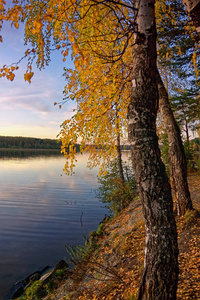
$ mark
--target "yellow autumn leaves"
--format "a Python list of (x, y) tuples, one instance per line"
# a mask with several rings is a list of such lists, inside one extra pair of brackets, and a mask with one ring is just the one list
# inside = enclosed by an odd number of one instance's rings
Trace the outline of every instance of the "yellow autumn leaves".
[[(116, 144), (117, 136), (120, 135), (123, 144), (126, 138), (127, 118), (127, 110), (129, 99), (130, 81), (127, 80), (125, 85), (125, 78), (128, 79), (130, 74), (129, 65), (131, 54), (130, 47), (127, 46), (126, 52), (122, 59), (120, 59), (114, 63), (108, 63), (108, 61), (118, 58), (117, 54), (122, 52), (128, 37), (123, 39), (119, 33), (113, 30), (113, 23), (117, 21), (113, 13), (102, 5), (101, 9), (95, 6), (90, 8), (90, 11), (86, 13), (88, 6), (82, 7), (82, 15), (87, 14), (85, 18), (74, 24), (70, 36), (70, 40), (72, 43), (72, 55), (75, 67), (73, 70), (67, 70), (66, 75), (68, 81), (64, 91), (69, 97), (74, 98), (77, 104), (77, 112), (72, 119), (68, 120), (62, 124), (62, 128), (59, 136), (63, 144), (63, 149), (67, 149), (70, 142), (74, 145), (78, 142), (85, 151), (89, 151), (90, 155), (89, 166), (91, 167), (97, 164), (101, 164), (100, 171), (103, 173), (109, 160), (116, 155)], [(69, 160), (71, 155), (70, 150), (64, 153)], [(118, 37), (121, 38), (120, 42), (115, 42)], [(130, 45), (134, 41), (130, 39)], [(65, 170), (69, 167), (67, 163)]]
[[(8, 80), (13, 81), (15, 77), (14, 71), (18, 70), (19, 68), (18, 66), (14, 67), (15, 66), (8, 67), (4, 66), (4, 67), (0, 69), (0, 78), (2, 77), (6, 77)], [(31, 80), (34, 74), (35, 73), (31, 71), (31, 69), (30, 67), (24, 75), (24, 80), (29, 82), (30, 84), (31, 82)]]
[(24, 76), (24, 80), (29, 82), (30, 84), (31, 82), (31, 78), (33, 77), (34, 73), (30, 71), (30, 72), (25, 73)]
[[(120, 4), (116, 9), (118, 16), (112, 10), (112, 2), (109, 8), (102, 4), (94, 5), (87, 1), (83, 0), (78, 3), (74, 0), (70, 0), (48, 1), (48, 3), (41, 1), (30, 0), (28, 4), (21, 2), (15, 1), (5, 13), (5, 18), (13, 23), (17, 29), (19, 24), (23, 20), (25, 24), (25, 41), (32, 43), (35, 52), (33, 53), (28, 49), (25, 55), (28, 61), (28, 68), (24, 75), (24, 80), (30, 83), (34, 74), (31, 67), (32, 61), (32, 57), (36, 57), (36, 61), (39, 68), (44, 67), (48, 62), (50, 58), (50, 46), (53, 46), (63, 54), (63, 63), (70, 52), (74, 63), (74, 69), (66, 70), (65, 75), (67, 79), (67, 83), (65, 87), (65, 95), (76, 102), (77, 109), (73, 117), (62, 124), (60, 135), (63, 145), (62, 150), (68, 159), (66, 166), (66, 171), (71, 170), (75, 159), (75, 153), (74, 148), (76, 143), (81, 143), (81, 150), (90, 151), (90, 155), (91, 159), (94, 164), (99, 163), (103, 159), (106, 166), (105, 160), (116, 155), (116, 139), (117, 135), (126, 134), (126, 122), (127, 108), (129, 100), (129, 80), (125, 85), (123, 80), (129, 77), (129, 69), (127, 68), (131, 55), (129, 44), (134, 43), (129, 34), (123, 35), (118, 27), (118, 17), (130, 19), (129, 10)], [(10, 80), (14, 80), (14, 74), (5, 69), (3, 74)], [(128, 30), (129, 24), (123, 21), (124, 31)], [(125, 48), (127, 48), (123, 60), (119, 57)], [(118, 61), (114, 64), (107, 64), (106, 61), (112, 61), (113, 58)], [(100, 149), (97, 153), (93, 145), (95, 145)], [(68, 152), (66, 149), (70, 146)]]
[[(92, 2), (85, 0), (78, 1), (74, 0), (42, 1), (31, 0), (27, 3), (15, 1), (8, 10), (1, 14), (5, 20), (10, 20), (17, 29), (22, 20), (25, 24), (25, 42), (31, 42), (35, 52), (31, 54), (28, 50), (25, 56), (28, 61), (28, 68), (24, 75), (24, 80), (30, 83), (34, 73), (30, 67), (35, 57), (38, 68), (43, 68), (49, 62), (52, 49), (61, 51), (63, 63), (70, 53), (74, 63), (74, 69), (66, 69), (64, 75), (67, 81), (64, 93), (66, 98), (75, 101), (76, 107), (73, 117), (63, 122), (59, 136), (63, 144), (62, 150), (73, 166), (75, 155), (73, 148), (66, 150), (70, 144), (74, 147), (76, 143), (81, 143), (81, 148), (90, 151), (91, 160), (95, 164), (103, 159), (102, 164), (106, 165), (106, 159), (116, 155), (116, 139), (119, 134), (123, 142), (127, 137), (127, 109), (130, 97), (132, 47), (134, 43), (134, 11), (120, 1), (116, 3), (110, 2), (108, 6), (101, 2)], [(166, 7), (166, 1), (156, 1), (157, 24), (161, 23), (163, 14), (173, 15), (171, 10)], [(0, 76), (6, 76), (10, 81), (14, 79), (14, 70), (5, 67)], [(164, 59), (170, 59), (171, 54), (170, 50), (164, 54)], [(5, 1), (0, 0), (0, 7), (4, 8)], [(99, 149), (98, 153), (92, 146), (96, 145)], [(196, 58), (194, 53), (193, 59), (195, 63)], [(68, 163), (66, 170), (70, 167)]]
[(8, 80), (13, 81), (15, 76), (14, 72), (16, 69), (17, 71), (19, 67), (17, 65), (16, 67), (12, 66), (11, 67), (3, 66), (0, 70), (0, 78), (2, 77), (6, 77)]

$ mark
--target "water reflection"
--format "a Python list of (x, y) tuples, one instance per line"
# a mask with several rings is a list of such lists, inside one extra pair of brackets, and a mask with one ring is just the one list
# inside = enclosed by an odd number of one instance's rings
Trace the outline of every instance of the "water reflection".
[(53, 150), (39, 149), (23, 149), (25, 150), (19, 149), (15, 149), (9, 148), (7, 149), (1, 149), (0, 152), (0, 159), (8, 158), (8, 157), (13, 159), (14, 158), (20, 158), (24, 159), (26, 157), (31, 158), (29, 157), (47, 156), (60, 156), (60, 150), (58, 149)]
[(47, 265), (53, 265), (59, 260), (68, 255), (63, 244), (75, 244), (83, 242), (82, 234), (87, 235), (89, 231), (97, 229), (99, 223), (102, 219), (107, 211), (101, 207), (101, 203), (95, 198), (95, 190), (97, 187), (97, 178), (98, 168), (90, 170), (86, 168), (87, 159), (87, 155), (78, 155), (78, 161), (75, 170), (75, 176), (67, 176), (62, 171), (65, 160), (62, 156), (44, 156), (43, 152), (43, 156), (20, 158), (11, 159), (7, 157), (0, 160), (0, 166), (1, 170), (0, 179), (0, 186), (1, 190), (0, 199), (0, 237), (1, 241), (0, 248), (0, 299), (4, 299), (3, 294), (17, 281), (25, 277), (26, 275)]

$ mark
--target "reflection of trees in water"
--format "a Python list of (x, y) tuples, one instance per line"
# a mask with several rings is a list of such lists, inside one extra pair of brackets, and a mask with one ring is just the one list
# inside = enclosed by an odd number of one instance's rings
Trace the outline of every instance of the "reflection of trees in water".
[(28, 149), (24, 150), (18, 149), (1, 149), (0, 152), (0, 159), (3, 158), (9, 157), (12, 158), (20, 158), (31, 157), (48, 156), (48, 157), (53, 156), (59, 156), (63, 155), (61, 154), (59, 149), (53, 150), (32, 150)]

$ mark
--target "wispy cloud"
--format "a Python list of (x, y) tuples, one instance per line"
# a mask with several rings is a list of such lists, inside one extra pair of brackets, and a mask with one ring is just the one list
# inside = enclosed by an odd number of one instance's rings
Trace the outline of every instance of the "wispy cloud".
[[(30, 84), (24, 81), (24, 73), (26, 70), (26, 61), (21, 61), (19, 69), (13, 82), (9, 82), (4, 78), (0, 78), (0, 135), (22, 135), (42, 137), (51, 137), (49, 136), (55, 137), (59, 132), (61, 123), (72, 115), (72, 108), (74, 108), (74, 102), (68, 103), (60, 110), (58, 106), (54, 106), (54, 102), (61, 102), (63, 96), (62, 92), (64, 88), (65, 82), (62, 76), (63, 70), (63, 62), (59, 53), (53, 53), (52, 61), (49, 66), (45, 70), (39, 71), (36, 67), (33, 66), (34, 75)], [(20, 59), (23, 55), (26, 48), (23, 42), (23, 27), (18, 30), (12, 28), (6, 23), (3, 29), (4, 42), (0, 48), (0, 66), (12, 63)], [(71, 62), (69, 58), (66, 67), (71, 67)]]

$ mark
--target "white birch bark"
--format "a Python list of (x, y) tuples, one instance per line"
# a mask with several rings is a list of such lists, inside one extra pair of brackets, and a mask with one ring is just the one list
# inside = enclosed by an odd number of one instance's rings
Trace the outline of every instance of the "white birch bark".
[(136, 21), (138, 26), (138, 31), (135, 35), (135, 45), (133, 48), (133, 63), (132, 90), (131, 99), (128, 112), (129, 139), (131, 144), (133, 167), (138, 188), (142, 202), (146, 228), (144, 269), (138, 295), (138, 299), (150, 299), (155, 300), (176, 299), (176, 294), (178, 275), (178, 252), (176, 226), (173, 211), (173, 207), (170, 187), (164, 166), (161, 160), (156, 133), (156, 118), (158, 103), (158, 94), (156, 82), (156, 36), (154, 10), (154, 0), (137, 0), (138, 13)]

